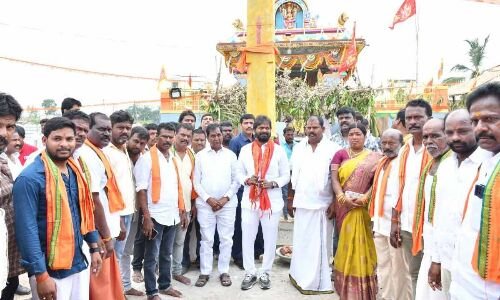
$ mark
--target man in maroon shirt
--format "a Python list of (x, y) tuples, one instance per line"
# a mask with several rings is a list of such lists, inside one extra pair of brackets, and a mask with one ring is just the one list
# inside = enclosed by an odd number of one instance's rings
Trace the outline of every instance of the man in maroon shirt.
[(16, 130), (19, 135), (21, 139), (21, 148), (19, 152), (19, 159), (22, 165), (24, 165), (28, 156), (32, 153), (38, 150), (37, 149), (37, 148), (24, 142), (25, 135), (25, 131), (23, 127), (19, 125), (16, 125)]

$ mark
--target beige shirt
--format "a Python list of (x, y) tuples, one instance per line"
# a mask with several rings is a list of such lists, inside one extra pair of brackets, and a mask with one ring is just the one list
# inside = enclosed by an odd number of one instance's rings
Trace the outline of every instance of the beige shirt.
[(103, 148), (103, 151), (107, 157), (113, 171), (120, 191), (126, 207), (120, 212), (120, 216), (124, 216), (133, 214), (135, 210), (135, 187), (133, 175), (133, 166), (125, 147), (122, 149), (117, 148), (114, 144), (110, 143), (107, 147)]
[(179, 154), (179, 153), (174, 150), (174, 147), (172, 147), (171, 152), (180, 164), (178, 165), (179, 171), (179, 176), (183, 192), (184, 203), (186, 212), (191, 212), (191, 196), (193, 185), (191, 180), (191, 176), (194, 166), (191, 161), (188, 151), (192, 151), (189, 149), (187, 149), (183, 159)]

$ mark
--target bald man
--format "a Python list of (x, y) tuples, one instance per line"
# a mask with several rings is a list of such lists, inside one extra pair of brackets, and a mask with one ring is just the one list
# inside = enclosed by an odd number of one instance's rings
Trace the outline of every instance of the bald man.
[(391, 172), (396, 158), (400, 149), (404, 143), (403, 133), (400, 130), (390, 128), (383, 132), (381, 139), (381, 146), (384, 157), (380, 159), (376, 169), (372, 191), (372, 196), (369, 208), (369, 212), (373, 222), (374, 240), (377, 253), (378, 281), (380, 290), (380, 294), (383, 299), (410, 299), (411, 295), (411, 280), (408, 272), (402, 273), (402, 270), (407, 270), (403, 256), (402, 248), (395, 248), (390, 246), (390, 233), (392, 209), (391, 202), (397, 191), (394, 184), (389, 184), (394, 181), (395, 173)]
[(435, 288), (442, 290), (448, 298), (451, 279), (450, 270), (457, 232), (462, 222), (465, 205), (468, 200), (467, 196), (474, 182), (479, 167), (483, 161), (492, 157), (492, 153), (478, 147), (470, 116), (466, 109), (461, 109), (450, 112), (445, 118), (445, 133), (448, 144), (452, 151), (451, 155), (441, 162), (438, 173), (441, 183), (439, 188), (442, 189), (435, 207), (433, 230), (434, 234), (432, 251), (431, 255), (432, 263), (429, 269), (429, 282), (435, 282)]
[(431, 119), (424, 124), (423, 129), (423, 143), (426, 149), (432, 158), (426, 165), (420, 178), (417, 195), (412, 233), (413, 241), (412, 254), (416, 255), (423, 250), (423, 256), (417, 282), (416, 295), (415, 299), (428, 300), (447, 300), (446, 296), (441, 290), (431, 288), (428, 283), (427, 273), (431, 262), (431, 255), (433, 248), (433, 233), (434, 211), (435, 205), (443, 193), (442, 177), (446, 177), (446, 174), (438, 175), (441, 161), (450, 155), (449, 147), (447, 141), (444, 131), (444, 121), (441, 119)]

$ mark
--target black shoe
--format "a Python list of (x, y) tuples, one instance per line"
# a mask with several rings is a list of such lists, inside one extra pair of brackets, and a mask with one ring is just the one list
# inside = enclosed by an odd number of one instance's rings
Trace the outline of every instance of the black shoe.
[(248, 290), (252, 288), (256, 283), (257, 281), (257, 277), (255, 276), (256, 275), (246, 274), (244, 280), (242, 281), (241, 288), (243, 290)]
[(234, 264), (240, 268), (242, 270), (244, 270), (243, 261), (241, 260), (234, 260)]
[(269, 278), (269, 274), (267, 273), (262, 273), (259, 278), (259, 280), (260, 288), (266, 290), (271, 288), (271, 283)]

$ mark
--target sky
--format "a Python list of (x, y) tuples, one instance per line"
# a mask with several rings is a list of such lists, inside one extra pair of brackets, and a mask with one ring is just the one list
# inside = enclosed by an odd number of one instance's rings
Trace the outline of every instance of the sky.
[[(217, 60), (222, 57), (215, 49), (217, 42), (228, 41), (234, 33), (231, 23), (238, 17), (246, 24), (246, 0), (183, 0), (141, 1), (0, 1), (0, 56), (46, 64), (110, 73), (124, 74), (141, 77), (159, 77), (161, 66), (165, 66), (167, 77), (193, 74), (193, 80), (199, 79), (214, 81), (217, 73)], [(338, 16), (343, 12), (349, 15), (348, 29), (355, 20), (357, 37), (365, 38), (368, 45), (359, 55), (358, 68), (362, 85), (378, 86), (390, 79), (414, 79), (416, 75), (416, 19), (419, 27), (419, 82), (423, 84), (436, 77), (441, 59), (444, 59), (444, 77), (461, 74), (448, 72), (455, 63), (468, 64), (466, 39), (490, 37), (483, 68), (500, 65), (500, 28), (499, 24), (500, 6), (464, 0), (417, 0), (418, 16), (396, 26), (393, 31), (388, 28), (402, 0), (308, 0), (311, 15), (319, 16), (317, 24), (321, 27), (336, 26)], [(89, 104), (158, 99), (157, 81), (151, 80), (124, 79), (72, 72), (0, 59), (0, 91), (10, 93), (24, 105), (39, 106), (43, 99), (52, 98), (59, 103), (65, 97), (73, 97)], [(223, 65), (222, 85), (230, 85), (236, 81)]]

